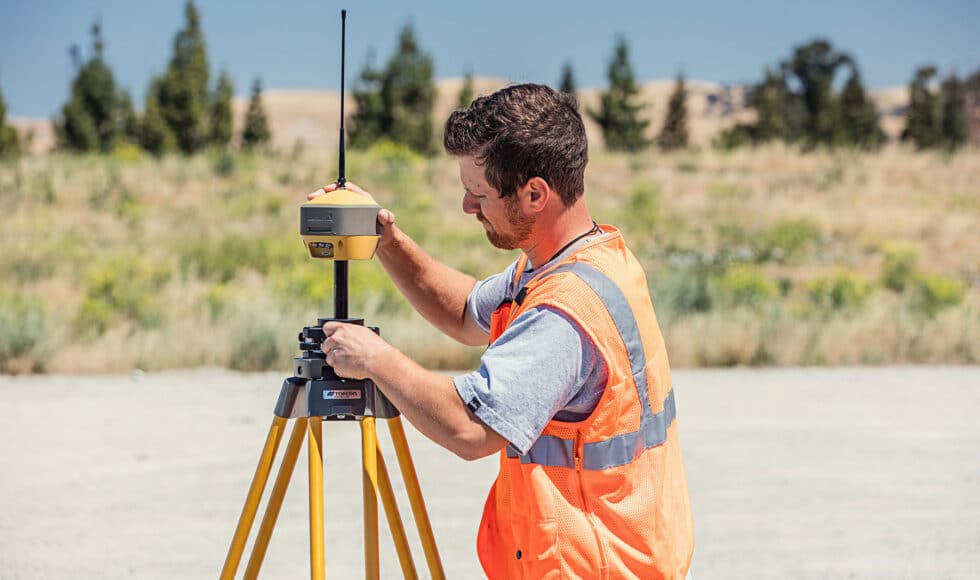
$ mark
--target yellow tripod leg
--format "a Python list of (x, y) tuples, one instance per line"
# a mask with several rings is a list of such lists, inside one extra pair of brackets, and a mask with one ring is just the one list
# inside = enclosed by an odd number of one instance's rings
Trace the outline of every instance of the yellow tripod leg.
[(239, 565), (246, 541), (255, 517), (272, 465), (287, 419), (279, 416), (275, 416), (272, 423), (241, 514), (220, 576), (221, 580), (229, 580), (233, 579)]
[(248, 562), (244, 576), (244, 580), (251, 580), (257, 578), (260, 569), (274, 528), (281, 509), (283, 499), (296, 464), (304, 436), (307, 430), (307, 417), (300, 417), (295, 421), (271, 495), (253, 547), (251, 556)]
[(377, 446), (377, 456), (380, 492), (389, 527), (391, 531), (401, 566), (404, 578), (416, 580), (418, 576), (410, 549), (389, 476), (383, 457), (380, 445)]
[(318, 416), (310, 416), (307, 421), (309, 477), (310, 550), (312, 580), (323, 580), (325, 573), (324, 538), (323, 475), (322, 444), (322, 418)]
[(400, 417), (397, 416), (387, 421), (403, 478), (409, 498), (431, 576), (433, 579), (445, 580), (445, 575), (440, 558), (413, 463)]
[(379, 553), (377, 499), (378, 492), (377, 481), (377, 468), (378, 448), (374, 417), (364, 417), (360, 420), (361, 426), (362, 444), (364, 535), (365, 563), (365, 579), (370, 580), (377, 580), (379, 576)]

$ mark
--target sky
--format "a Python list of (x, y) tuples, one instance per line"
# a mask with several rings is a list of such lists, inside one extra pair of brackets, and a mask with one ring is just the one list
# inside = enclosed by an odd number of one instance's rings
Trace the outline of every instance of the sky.
[[(884, 1), (862, 0), (650, 1), (510, 0), (441, 2), (434, 0), (315, 2), (304, 0), (198, 0), (213, 79), (222, 68), (231, 74), (239, 97), (247, 94), (254, 78), (260, 78), (265, 89), (339, 88), (340, 8), (348, 8), (347, 88), (372, 51), (381, 64), (391, 55), (400, 29), (410, 22), (423, 49), (434, 57), (437, 78), (460, 77), (469, 70), (476, 76), (494, 77), (516, 82), (558, 83), (563, 64), (571, 63), (578, 88), (605, 86), (607, 65), (618, 35), (626, 39), (637, 78), (642, 81), (671, 78), (680, 73), (693, 79), (730, 83), (757, 82), (765, 68), (789, 56), (795, 46), (820, 36), (856, 57), (866, 84), (872, 87), (906, 85), (917, 65), (936, 64), (942, 72), (968, 73), (980, 68), (980, 0)], [(0, 87), (12, 117), (52, 117), (66, 100), (73, 71), (68, 48), (77, 43), (85, 56), (91, 53), (90, 26), (97, 17), (102, 21), (106, 60), (120, 85), (130, 91), (139, 109), (151, 78), (164, 70), (171, 54), (173, 37), (183, 24), (183, 0), (0, 0)]]

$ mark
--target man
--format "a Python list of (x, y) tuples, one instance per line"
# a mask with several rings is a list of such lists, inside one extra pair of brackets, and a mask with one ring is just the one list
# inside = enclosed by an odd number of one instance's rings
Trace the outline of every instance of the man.
[[(324, 325), (326, 361), (342, 376), (371, 379), (424, 435), (469, 461), (499, 452), (501, 469), (487, 500), (478, 536), (478, 555), (489, 578), (685, 578), (693, 550), (693, 523), (677, 435), (674, 401), (667, 356), (649, 296), (644, 273), (615, 228), (593, 222), (583, 200), (587, 145), (584, 127), (573, 98), (540, 85), (510, 86), (454, 112), (447, 121), (444, 145), (457, 159), (464, 191), (462, 209), (480, 220), (492, 245), (523, 252), (505, 272), (480, 282), (433, 259), (397, 227), (390, 211), (378, 212), (382, 230), (377, 256), (400, 290), (427, 320), (454, 339), (473, 346), (489, 343), (478, 370), (452, 378), (426, 370), (365, 327), (335, 323)], [(347, 188), (368, 194), (350, 182)]]

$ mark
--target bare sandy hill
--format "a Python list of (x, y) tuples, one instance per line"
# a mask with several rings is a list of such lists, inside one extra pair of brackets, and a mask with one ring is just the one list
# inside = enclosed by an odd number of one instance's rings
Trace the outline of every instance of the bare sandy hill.
[[(263, 93), (264, 104), (271, 126), (274, 147), (291, 148), (300, 144), (312, 151), (333, 150), (337, 145), (340, 111), (340, 100), (338, 91), (303, 89), (279, 90), (271, 89)], [(688, 80), (688, 95), (689, 130), (692, 142), (697, 145), (707, 145), (718, 132), (740, 121), (750, 120), (753, 114), (746, 106), (746, 87), (705, 81)], [(903, 116), (908, 90), (902, 86), (871, 90), (881, 112), (883, 129), (892, 137), (897, 136), (904, 123)], [(648, 104), (645, 114), (650, 121), (649, 131), (652, 137), (661, 128), (674, 80), (655, 80), (642, 85), (642, 96)], [(46, 152), (54, 146), (54, 135), (50, 119), (14, 118), (10, 121), (24, 134), (31, 134), (30, 150), (35, 153)], [(454, 107), (463, 82), (460, 77), (437, 81), (438, 94), (435, 117), (438, 127)], [(476, 95), (488, 94), (508, 84), (504, 78), (479, 78), (474, 81)], [(597, 106), (601, 89), (591, 88), (580, 90), (579, 99), (584, 112)], [(248, 99), (240, 98), (235, 101), (236, 128), (240, 130)], [(585, 114), (587, 130), (591, 143), (601, 143), (599, 128)], [(352, 99), (348, 98), (346, 111), (349, 118), (355, 107)]]

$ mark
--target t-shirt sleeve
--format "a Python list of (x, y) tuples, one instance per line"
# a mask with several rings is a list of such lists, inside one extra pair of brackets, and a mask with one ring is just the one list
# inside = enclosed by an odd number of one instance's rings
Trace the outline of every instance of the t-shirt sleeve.
[(478, 282), (467, 298), (467, 311), (484, 332), (489, 333), (491, 316), (494, 311), (506, 297), (515, 276), (516, 260), (503, 272), (489, 277)]
[(582, 387), (583, 357), (583, 338), (573, 323), (557, 311), (542, 307), (523, 312), (483, 354), (479, 370), (454, 377), (456, 389), (464, 404), (486, 424), (507, 440), (522, 454), (526, 453), (551, 419), (573, 399)]

